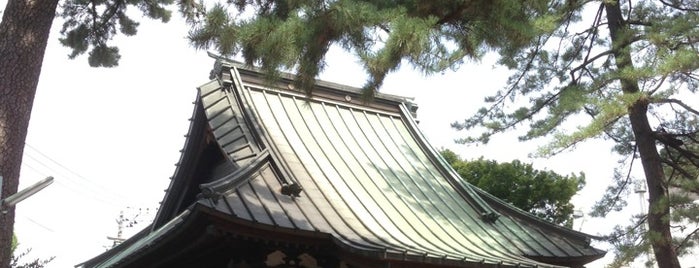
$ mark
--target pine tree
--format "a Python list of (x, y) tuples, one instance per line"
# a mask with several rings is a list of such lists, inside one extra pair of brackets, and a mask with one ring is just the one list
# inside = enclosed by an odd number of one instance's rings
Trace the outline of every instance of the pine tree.
[[(16, 192), (18, 185), (19, 170), (31, 111), (31, 106), (37, 85), (45, 48), (58, 0), (45, 1), (9, 1), (7, 6), (3, 12), (2, 22), (0, 22), (0, 66), (0, 175), (4, 177), (1, 196), (6, 197)], [(9, 208), (7, 213), (0, 213), (0, 267), (9, 267), (11, 256), (11, 247), (13, 234), (14, 214), (14, 208)]]
[[(507, 88), (487, 100), (492, 104), (463, 122), (453, 124), (458, 129), (473, 129), (482, 126), (482, 135), (462, 141), (487, 141), (490, 136), (528, 122), (528, 132), (519, 139), (524, 141), (542, 137), (552, 137), (552, 142), (538, 153), (551, 155), (592, 138), (604, 138), (615, 142), (614, 150), (626, 161), (615, 174), (614, 179), (603, 199), (596, 206), (594, 215), (603, 216), (626, 205), (622, 195), (633, 185), (629, 169), (639, 160), (643, 170), (649, 196), (648, 214), (636, 217), (630, 226), (619, 226), (609, 237), (615, 248), (616, 255), (615, 266), (622, 266), (633, 260), (650, 246), (659, 267), (679, 267), (678, 256), (697, 240), (696, 230), (688, 236), (673, 238), (671, 223), (685, 224), (689, 221), (697, 222), (697, 207), (672, 192), (672, 188), (681, 187), (681, 192), (697, 192), (695, 171), (699, 164), (699, 156), (696, 150), (699, 112), (683, 99), (696, 93), (699, 82), (696, 72), (699, 65), (699, 52), (697, 45), (699, 34), (699, 3), (691, 1), (570, 1), (559, 5), (554, 13), (558, 18), (549, 24), (551, 31), (540, 36), (533, 45), (501, 59), (501, 63), (517, 71), (509, 80)], [(527, 105), (521, 105), (524, 96), (530, 100)], [(640, 227), (646, 224), (649, 228), (646, 233)], [(507, 103), (520, 108), (509, 109)], [(661, 148), (666, 148), (665, 154), (658, 153)]]
[[(57, 12), (64, 20), (60, 42), (71, 49), (70, 59), (89, 51), (88, 63), (92, 66), (112, 67), (118, 64), (119, 57), (118, 48), (107, 44), (118, 33), (129, 35), (135, 35), (138, 23), (126, 14), (127, 7), (135, 7), (141, 10), (145, 16), (165, 22), (170, 18), (170, 12), (163, 7), (171, 4), (174, 0), (67, 0), (59, 7), (58, 0), (9, 0), (1, 15), (0, 28), (0, 174), (4, 179), (1, 193), (5, 197), (17, 192), (22, 155), (35, 93), (42, 67), (43, 58), (53, 20)], [(11, 249), (14, 219), (14, 207), (7, 208), (7, 213), (0, 213), (0, 268), (9, 267), (11, 258)], [(189, 0), (180, 0), (180, 9), (186, 17), (192, 18), (196, 12), (197, 5)]]
[(281, 70), (296, 70), (296, 87), (311, 91), (315, 77), (325, 68), (324, 57), (331, 45), (337, 45), (355, 54), (360, 60), (369, 76), (364, 88), (368, 98), (380, 87), (386, 75), (395, 70), (404, 62), (418, 67), (427, 74), (434, 73), (457, 67), (468, 58), (477, 58), (493, 47), (506, 47), (517, 48), (527, 45), (538, 30), (534, 26), (538, 20), (536, 14), (545, 13), (548, 1), (488, 0), (437, 1), (391, 0), (375, 1), (355, 0), (320, 1), (306, 0), (250, 1), (235, 0), (232, 5), (214, 4), (190, 32), (190, 39), (197, 48), (214, 48), (226, 56), (241, 54), (247, 64), (259, 66), (273, 78)]

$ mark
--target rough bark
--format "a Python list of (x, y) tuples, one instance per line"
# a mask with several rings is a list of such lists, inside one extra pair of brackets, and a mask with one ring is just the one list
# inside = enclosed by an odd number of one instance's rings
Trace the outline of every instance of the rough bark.
[[(4, 178), (2, 189), (2, 196), (6, 197), (16, 192), (18, 187), (20, 168), (26, 135), (35, 93), (38, 82), (51, 25), (55, 16), (58, 0), (9, 0), (0, 23), (0, 173)], [(11, 254), (10, 250), (14, 221), (14, 208), (10, 207), (5, 214), (0, 213), (0, 268), (9, 267)]]
[[(679, 268), (680, 264), (675, 250), (672, 244), (672, 237), (669, 219), (670, 208), (667, 202), (667, 191), (664, 181), (664, 173), (661, 160), (651, 126), (647, 117), (648, 99), (640, 98), (628, 108), (628, 115), (644, 171), (649, 195), (648, 230), (654, 234), (651, 242), (658, 268)], [(634, 69), (629, 48), (628, 24), (623, 18), (618, 1), (609, 1), (604, 3), (609, 27), (616, 65), (617, 69)], [(621, 79), (621, 88), (624, 94), (633, 94), (639, 92), (638, 81), (630, 79)]]

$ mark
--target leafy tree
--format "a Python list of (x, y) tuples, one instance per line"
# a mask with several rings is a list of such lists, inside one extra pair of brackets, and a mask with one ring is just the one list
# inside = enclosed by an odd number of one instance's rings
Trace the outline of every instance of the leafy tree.
[[(28, 124), (50, 30), (56, 13), (64, 20), (60, 42), (71, 49), (70, 59), (89, 51), (88, 61), (91, 66), (113, 67), (117, 65), (120, 56), (116, 47), (107, 44), (118, 33), (129, 35), (135, 35), (138, 23), (128, 16), (127, 8), (132, 7), (138, 8), (146, 17), (160, 20), (166, 22), (170, 17), (170, 12), (163, 7), (171, 4), (174, 0), (65, 0), (59, 9), (58, 0), (8, 0), (0, 22), (0, 80), (0, 153), (0, 174), (4, 179), (2, 196), (9, 196), (17, 191), (21, 162)], [(8, 267), (9, 263), (14, 220), (14, 208), (9, 208), (7, 213), (0, 214), (0, 267)], [(192, 0), (179, 0), (180, 9), (186, 17), (193, 18), (198, 6)]]
[(574, 207), (570, 200), (585, 184), (584, 174), (563, 176), (551, 171), (533, 169), (532, 164), (526, 164), (517, 160), (507, 163), (499, 163), (493, 160), (485, 160), (481, 158), (471, 161), (464, 161), (452, 151), (446, 149), (439, 152), (456, 171), (459, 175), (470, 183), (510, 203), (523, 210), (528, 211), (541, 218), (554, 223), (571, 227), (573, 223), (573, 215)]
[[(540, 154), (546, 156), (568, 149), (590, 138), (605, 138), (615, 142), (614, 150), (627, 160), (626, 167), (631, 168), (635, 159), (640, 159), (649, 195), (648, 234), (644, 236), (652, 246), (659, 267), (680, 267), (677, 256), (683, 246), (674, 244), (670, 224), (675, 217), (668, 189), (675, 179), (666, 176), (667, 168), (678, 169), (677, 175), (691, 181), (688, 173), (679, 172), (678, 161), (699, 167), (699, 157), (689, 149), (696, 142), (698, 110), (682, 100), (682, 96), (692, 96), (699, 85), (696, 72), (699, 62), (699, 2), (678, 0), (636, 1), (588, 0), (584, 1), (558, 0), (540, 1), (476, 0), (432, 1), (378, 0), (293, 1), (233, 0), (231, 5), (213, 5), (189, 36), (198, 48), (214, 47), (226, 55), (241, 53), (247, 63), (260, 65), (273, 76), (279, 69), (294, 69), (297, 73), (297, 86), (310, 92), (314, 77), (324, 68), (324, 57), (330, 45), (338, 45), (357, 55), (370, 77), (364, 87), (368, 97), (380, 86), (385, 76), (406, 62), (428, 74), (457, 67), (468, 57), (476, 58), (490, 49), (500, 53), (500, 63), (515, 71), (506, 88), (486, 100), (491, 104), (455, 127), (483, 132), (462, 141), (487, 142), (491, 136), (520, 126), (528, 129), (521, 141), (551, 136), (551, 143), (541, 149)], [(628, 190), (632, 174), (619, 169), (605, 198), (598, 206), (600, 217), (624, 204), (623, 192)], [(658, 146), (674, 148), (674, 157), (661, 157)]]

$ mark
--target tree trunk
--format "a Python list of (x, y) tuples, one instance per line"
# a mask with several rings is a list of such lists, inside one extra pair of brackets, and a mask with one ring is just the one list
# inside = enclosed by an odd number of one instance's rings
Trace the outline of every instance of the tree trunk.
[[(57, 8), (58, 0), (9, 0), (3, 14), (0, 24), (0, 175), (3, 176), (2, 197), (6, 197), (16, 192), (18, 187), (20, 168), (29, 120), (51, 26)], [(14, 208), (10, 206), (5, 214), (0, 213), (0, 268), (9, 267), (11, 255), (10, 249), (12, 239), (14, 219)]]
[[(628, 108), (629, 118), (644, 171), (649, 195), (648, 224), (649, 231), (653, 234), (650, 241), (659, 268), (679, 268), (680, 266), (672, 241), (669, 218), (670, 209), (667, 200), (667, 189), (664, 181), (665, 177), (660, 156), (657, 149), (654, 134), (647, 117), (648, 100), (642, 97)], [(609, 1), (604, 3), (610, 32), (616, 65), (619, 70), (634, 68), (629, 48), (630, 42), (629, 25), (623, 18), (618, 1)], [(620, 83), (624, 94), (634, 94), (640, 91), (637, 80), (630, 79), (621, 79)]]

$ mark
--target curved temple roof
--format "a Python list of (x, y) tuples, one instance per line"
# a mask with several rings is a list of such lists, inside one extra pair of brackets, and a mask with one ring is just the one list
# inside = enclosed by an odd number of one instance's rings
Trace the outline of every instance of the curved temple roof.
[[(309, 98), (302, 92), (291, 90), (291, 79), (283, 79), (277, 84), (267, 83), (259, 72), (228, 61), (219, 61), (218, 78), (200, 87), (200, 104), (214, 139), (234, 167), (217, 174), (215, 180), (200, 185), (202, 193), (197, 202), (237, 221), (247, 221), (254, 225), (327, 234), (339, 247), (349, 251), (385, 259), (437, 261), (454, 265), (475, 266), (550, 267), (563, 263), (583, 264), (604, 256), (604, 252), (589, 246), (590, 236), (544, 222), (495, 198), (463, 181), (429, 145), (416, 126), (411, 114), (412, 104), (406, 99), (390, 96), (379, 96), (370, 104), (361, 102), (359, 91), (320, 81), (313, 97)], [(140, 239), (152, 239), (153, 234), (172, 227), (167, 221), (181, 221), (181, 217), (169, 218), (164, 214), (159, 214), (153, 233)], [(173, 181), (163, 206), (173, 202)], [(138, 251), (138, 242), (124, 247), (123, 252)], [(175, 180), (185, 180), (176, 174)]]

